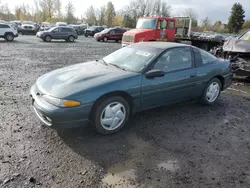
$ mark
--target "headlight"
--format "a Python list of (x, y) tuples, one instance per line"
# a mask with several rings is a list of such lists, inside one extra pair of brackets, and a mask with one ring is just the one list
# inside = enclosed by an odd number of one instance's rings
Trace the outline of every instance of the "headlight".
[(66, 100), (60, 99), (47, 95), (42, 95), (42, 99), (49, 103), (54, 105), (58, 107), (74, 107), (79, 106), (82, 104), (78, 101), (72, 100)]

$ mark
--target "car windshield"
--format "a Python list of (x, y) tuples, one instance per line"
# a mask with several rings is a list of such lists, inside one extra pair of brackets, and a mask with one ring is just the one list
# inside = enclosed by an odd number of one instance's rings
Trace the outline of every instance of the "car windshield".
[(137, 29), (154, 29), (156, 24), (156, 19), (139, 19), (136, 26)]
[(104, 29), (104, 30), (99, 33), (105, 34), (103, 33), (107, 33), (112, 29)]
[(34, 24), (34, 22), (28, 21), (24, 21), (23, 24), (35, 25)]
[(99, 27), (90, 27), (89, 30), (94, 30), (98, 28)]
[(50, 32), (57, 28), (58, 27), (53, 27), (48, 30)]
[(247, 32), (238, 39), (245, 40), (250, 40), (250, 31)]
[(156, 53), (154, 53), (147, 49), (138, 49), (131, 47), (124, 47), (114, 52), (103, 58), (103, 59), (105, 62), (106, 63), (128, 71), (136, 72), (140, 72), (145, 66), (146, 65), (155, 57)]

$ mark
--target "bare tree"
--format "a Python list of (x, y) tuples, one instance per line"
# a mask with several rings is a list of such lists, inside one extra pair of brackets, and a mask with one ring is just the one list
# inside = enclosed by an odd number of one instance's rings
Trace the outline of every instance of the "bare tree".
[(74, 23), (76, 20), (75, 16), (74, 18), (74, 13), (75, 9), (71, 1), (69, 1), (66, 7), (66, 22), (69, 24)]
[(60, 21), (62, 17), (62, 13), (61, 8), (62, 10), (62, 5), (61, 0), (55, 0), (55, 8), (57, 16), (58, 21)]
[(112, 2), (110, 0), (107, 4), (106, 13), (105, 12), (106, 16), (107, 22), (108, 27), (112, 26), (113, 22), (113, 20), (115, 16), (116, 15), (114, 6)]
[(96, 13), (94, 8), (95, 7), (91, 6), (87, 9), (86, 14), (86, 19), (87, 23), (89, 23), (91, 25), (96, 25), (97, 23)]

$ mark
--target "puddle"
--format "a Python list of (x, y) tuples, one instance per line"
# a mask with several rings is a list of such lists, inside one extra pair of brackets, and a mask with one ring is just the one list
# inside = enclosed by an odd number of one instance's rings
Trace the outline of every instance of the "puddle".
[(102, 181), (103, 183), (111, 186), (112, 185), (116, 185), (121, 187), (121, 185), (126, 185), (126, 187), (130, 187), (133, 188), (134, 186), (128, 184), (130, 184), (129, 180), (135, 180), (136, 176), (135, 175), (135, 171), (133, 168), (134, 163), (133, 160), (129, 160), (131, 161), (127, 161), (121, 164), (116, 165), (108, 169), (108, 174), (106, 175)]
[(136, 186), (134, 185), (130, 185), (129, 179), (130, 180), (136, 179), (135, 178), (135, 170), (133, 169), (132, 169), (118, 173), (110, 173), (106, 176), (104, 178), (102, 181), (103, 183), (111, 186), (114, 185), (112, 186), (117, 186), (126, 185), (126, 187), (130, 187), (132, 188)]
[(130, 143), (133, 147), (129, 152), (129, 156), (130, 160), (123, 162), (125, 163), (118, 164), (108, 169), (108, 171), (107, 175), (103, 178), (102, 182), (107, 185), (112, 187), (112, 186), (121, 188), (123, 187), (130, 188), (134, 188), (138, 186), (139, 185), (135, 184), (131, 185), (131, 181), (135, 182), (136, 178), (136, 174), (135, 176), (136, 170), (133, 168), (135, 168), (136, 162), (141, 161), (139, 160), (143, 158), (143, 152), (147, 152), (151, 147), (151, 145), (147, 142), (140, 138), (139, 138), (134, 134), (130, 134), (132, 135), (129, 135), (127, 139), (128, 139)]
[(157, 165), (159, 169), (160, 168), (168, 171), (170, 171), (174, 172), (177, 168), (178, 170), (177, 161), (178, 160), (169, 160), (169, 161), (161, 163)]

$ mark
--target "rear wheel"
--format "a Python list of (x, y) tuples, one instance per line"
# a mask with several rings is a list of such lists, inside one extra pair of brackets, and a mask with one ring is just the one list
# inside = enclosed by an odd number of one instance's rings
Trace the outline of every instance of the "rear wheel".
[(14, 39), (14, 35), (12, 33), (8, 33), (7, 35), (6, 33), (5, 40), (8, 41), (13, 41)]
[(69, 42), (74, 42), (75, 38), (74, 36), (69, 36), (68, 39)]
[(221, 82), (218, 78), (214, 78), (212, 79), (211, 79), (209, 83), (207, 85), (203, 93), (203, 95), (201, 99), (202, 104), (207, 105), (213, 105), (216, 101), (220, 95), (222, 86)]
[(124, 98), (117, 96), (112, 96), (99, 102), (94, 111), (93, 117), (92, 121), (95, 128), (98, 132), (104, 135), (111, 134), (119, 131), (125, 124), (128, 121), (130, 113), (130, 108), (128, 103)]

